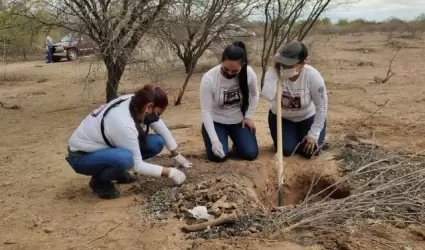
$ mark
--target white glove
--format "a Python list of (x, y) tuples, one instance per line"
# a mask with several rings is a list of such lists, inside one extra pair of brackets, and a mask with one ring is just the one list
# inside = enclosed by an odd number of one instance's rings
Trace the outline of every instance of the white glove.
[(168, 178), (172, 180), (175, 184), (179, 185), (184, 182), (186, 178), (185, 174), (181, 171), (175, 168), (170, 168), (169, 174)]
[(178, 154), (178, 155), (174, 157), (174, 161), (175, 167), (179, 167), (190, 168), (193, 166), (191, 162), (190, 162), (184, 157), (180, 154)]
[(212, 142), (212, 151), (216, 156), (220, 158), (224, 158), (225, 156), (225, 155), (222, 144), (221, 143), (218, 139), (217, 141)]

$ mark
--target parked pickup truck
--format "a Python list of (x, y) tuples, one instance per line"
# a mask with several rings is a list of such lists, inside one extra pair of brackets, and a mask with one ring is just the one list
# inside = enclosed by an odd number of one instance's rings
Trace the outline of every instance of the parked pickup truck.
[(53, 44), (52, 52), (53, 54), (52, 58), (53, 62), (58, 62), (62, 60), (62, 58), (67, 58), (67, 60), (72, 61), (76, 59), (81, 56), (94, 55), (98, 49), (96, 43), (86, 36), (75, 33), (69, 33), (63, 37), (59, 43)]

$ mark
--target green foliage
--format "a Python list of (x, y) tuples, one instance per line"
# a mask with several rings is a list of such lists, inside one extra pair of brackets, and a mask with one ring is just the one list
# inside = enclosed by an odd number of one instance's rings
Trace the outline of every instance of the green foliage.
[[(26, 6), (24, 2), (18, 2), (8, 6), (0, 11), (0, 42), (7, 47), (6, 55), (9, 57), (22, 57), (26, 59), (29, 53), (33, 53), (37, 50), (40, 54), (44, 48), (44, 41), (47, 34), (52, 31), (52, 27), (47, 26), (42, 23), (29, 18), (27, 16), (30, 10), (30, 8)], [(39, 20), (46, 20), (50, 18), (50, 14), (42, 9), (34, 10), (32, 8), (31, 13)]]
[(347, 20), (349, 19), (339, 19), (337, 23), (338, 26), (345, 26), (350, 24), (351, 23)]

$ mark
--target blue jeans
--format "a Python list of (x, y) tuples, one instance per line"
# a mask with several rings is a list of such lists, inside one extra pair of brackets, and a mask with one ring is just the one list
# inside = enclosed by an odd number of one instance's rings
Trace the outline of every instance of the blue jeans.
[[(308, 133), (314, 121), (314, 115), (304, 120), (299, 122), (295, 122), (282, 118), (282, 131), (283, 155), (287, 157), (292, 155), (298, 144), (302, 142), (304, 138)], [(275, 151), (277, 151), (277, 116), (270, 111), (269, 112), (268, 119), (269, 127), (271, 135), (274, 145)], [(324, 140), (326, 133), (326, 121), (324, 127), (321, 132), (318, 141), (319, 147), (323, 147)], [(312, 155), (308, 155), (302, 151), (303, 145), (301, 144), (298, 148), (296, 152), (308, 158), (312, 158)], [(315, 155), (319, 154), (320, 150), (316, 150), (318, 151)]]
[(51, 63), (52, 61), (52, 57), (53, 57), (52, 53), (53, 47), (51, 46), (47, 46), (47, 57), (46, 55), (47, 59), (46, 57), (48, 63)]
[[(69, 164), (73, 168), (75, 172), (84, 175), (91, 176), (100, 181), (105, 181), (116, 180), (120, 178), (129, 170), (134, 167), (132, 154), (129, 150), (121, 148), (106, 148), (108, 149), (103, 149), (81, 156), (77, 156), (69, 155), (67, 159)], [(148, 159), (153, 157), (160, 153), (164, 147), (164, 140), (160, 135), (150, 134), (146, 136), (146, 147), (140, 149), (143, 159)]]
[(214, 122), (214, 126), (218, 137), (223, 147), (224, 152), (226, 156), (222, 159), (214, 155), (212, 151), (212, 145), (210, 139), (206, 130), (202, 123), (202, 134), (207, 154), (208, 160), (217, 162), (221, 162), (225, 161), (228, 157), (229, 151), (228, 141), (228, 137), (230, 137), (233, 143), (233, 153), (241, 159), (250, 161), (254, 160), (258, 157), (259, 153), (258, 147), (257, 140), (256, 136), (246, 127), (242, 129), (242, 123), (228, 125)]

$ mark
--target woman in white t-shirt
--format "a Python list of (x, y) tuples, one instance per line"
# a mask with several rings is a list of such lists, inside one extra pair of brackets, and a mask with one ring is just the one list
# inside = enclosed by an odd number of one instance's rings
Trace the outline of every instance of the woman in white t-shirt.
[(208, 159), (212, 161), (219, 162), (226, 160), (229, 154), (228, 138), (229, 136), (233, 143), (232, 153), (239, 158), (246, 160), (255, 160), (258, 156), (258, 147), (255, 133), (256, 129), (252, 119), (259, 97), (259, 92), (257, 84), (257, 76), (253, 69), (248, 65), (247, 52), (244, 43), (240, 42), (236, 42), (226, 47), (222, 55), (221, 64), (216, 66), (205, 73), (201, 80), (200, 93), (200, 101), (202, 117), (202, 133), (207, 154)]
[(282, 86), (282, 116), (283, 154), (288, 157), (297, 152), (309, 158), (315, 155), (318, 155), (324, 143), (324, 139), (326, 134), (326, 120), (328, 99), (324, 80), (320, 73), (313, 67), (305, 63), (308, 53), (306, 46), (297, 40), (286, 44), (279, 53), (275, 55), (271, 66), (266, 73), (262, 92), (262, 96), (266, 99), (271, 102), (268, 121), (271, 135), (275, 149), (277, 144), (276, 113), (276, 104), (277, 76), (276, 69), (281, 73)]
[[(168, 177), (177, 184), (183, 183), (186, 178), (185, 174), (176, 168), (168, 168), (146, 162), (145, 160), (153, 157), (162, 151), (164, 144), (172, 152), (176, 166), (191, 167), (191, 163), (178, 153), (176, 144), (170, 132), (163, 122), (159, 119), (159, 115), (164, 111), (168, 103), (168, 99), (164, 91), (147, 84), (133, 95), (122, 96), (100, 107), (87, 116), (73, 133), (69, 140), (68, 155), (67, 160), (74, 171), (80, 174), (91, 176), (89, 187), (102, 199), (112, 199), (120, 197), (120, 193), (111, 182), (124, 183), (131, 183), (136, 181), (136, 177), (128, 172), (131, 168), (137, 173), (158, 178), (163, 177)], [(157, 134), (147, 134), (148, 127), (152, 127)]]

